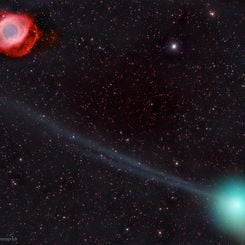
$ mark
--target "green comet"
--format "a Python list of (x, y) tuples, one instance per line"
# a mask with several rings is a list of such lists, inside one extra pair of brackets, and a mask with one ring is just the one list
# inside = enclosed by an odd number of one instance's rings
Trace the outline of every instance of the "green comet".
[(220, 228), (230, 234), (237, 237), (240, 240), (245, 240), (245, 182), (240, 180), (233, 180), (227, 181), (222, 183), (217, 189), (215, 193), (214, 203), (214, 207), (213, 211), (215, 221)]

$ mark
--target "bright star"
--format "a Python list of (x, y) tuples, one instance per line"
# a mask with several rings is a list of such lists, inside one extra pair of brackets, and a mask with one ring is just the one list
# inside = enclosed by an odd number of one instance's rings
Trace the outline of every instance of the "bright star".
[(176, 50), (178, 46), (176, 43), (172, 43), (171, 45), (171, 49), (174, 50)]

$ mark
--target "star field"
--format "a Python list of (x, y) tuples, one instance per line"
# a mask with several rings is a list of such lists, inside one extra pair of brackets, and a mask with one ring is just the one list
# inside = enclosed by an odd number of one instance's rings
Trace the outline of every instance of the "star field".
[[(245, 17), (245, 3), (240, 0), (207, 1), (139, 0), (80, 1), (76, 0), (44, 1), (15, 0), (0, 2), (0, 9), (15, 12), (24, 12), (34, 16), (37, 24), (41, 30), (54, 32), (58, 39), (50, 46), (39, 42), (29, 55), (19, 59), (0, 56), (0, 177), (0, 228), (0, 240), (13, 238), (12, 244), (119, 244), (136, 245), (241, 244), (233, 236), (217, 229), (214, 216), (210, 216), (208, 199), (146, 178), (142, 178), (112, 166), (102, 153), (95, 156), (94, 150), (81, 148), (77, 143), (78, 135), (98, 142), (114, 152), (127, 155), (152, 168), (165, 172), (211, 191), (220, 179), (233, 175), (244, 176), (245, 132), (244, 115), (245, 93), (244, 53), (245, 41), (244, 21)], [(69, 139), (56, 131), (52, 133), (48, 127), (13, 107), (12, 104), (30, 107), (44, 119), (48, 118), (65, 126), (71, 133)]]

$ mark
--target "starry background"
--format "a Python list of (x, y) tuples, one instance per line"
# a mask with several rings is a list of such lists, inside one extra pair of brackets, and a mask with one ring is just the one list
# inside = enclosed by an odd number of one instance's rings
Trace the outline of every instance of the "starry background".
[[(0, 96), (9, 100), (24, 103), (44, 115), (63, 124), (74, 132), (95, 140), (110, 148), (115, 149), (137, 159), (154, 168), (162, 170), (207, 188), (211, 189), (219, 178), (233, 174), (244, 174), (244, 119), (245, 86), (244, 77), (244, 37), (245, 3), (241, 0), (206, 1), (130, 0), (85, 0), (19, 1), (1, 1), (0, 8), (4, 10), (26, 12), (35, 15), (36, 22), (44, 30), (52, 29), (57, 33), (58, 41), (51, 47), (37, 46), (30, 55), (21, 59), (0, 58)], [(92, 153), (77, 146), (75, 142), (64, 140), (43, 126), (9, 107), (1, 100), (0, 129), (0, 187), (0, 237), (16, 237), (19, 244), (177, 244), (236, 244), (235, 240), (215, 229), (208, 211), (208, 203), (197, 196), (122, 172), (90, 157)]]

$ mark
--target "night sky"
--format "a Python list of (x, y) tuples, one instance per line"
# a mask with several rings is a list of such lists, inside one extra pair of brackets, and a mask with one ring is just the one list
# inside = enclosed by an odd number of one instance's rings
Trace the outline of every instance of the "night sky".
[[(182, 179), (211, 192), (220, 179), (234, 175), (245, 176), (245, 75), (244, 71), (245, 55), (245, 2), (241, 0), (221, 0), (217, 1), (199, 0), (57, 0), (47, 1), (12, 0), (0, 2), (0, 10), (31, 14), (43, 33), (55, 33), (55, 41), (40, 40), (29, 55), (18, 59), (0, 55), (0, 238), (16, 238), (17, 242), (1, 242), (5, 244), (55, 244), (136, 245), (239, 244), (238, 240), (217, 228), (210, 211), (208, 198), (131, 173), (113, 165), (113, 159), (108, 156), (104, 160), (100, 149), (93, 149), (80, 146), (77, 137), (89, 139), (114, 152), (119, 152), (144, 164), (149, 167)], [(62, 135), (61, 127), (65, 127), (71, 135)], [(36, 118), (49, 118), (45, 124)]]

